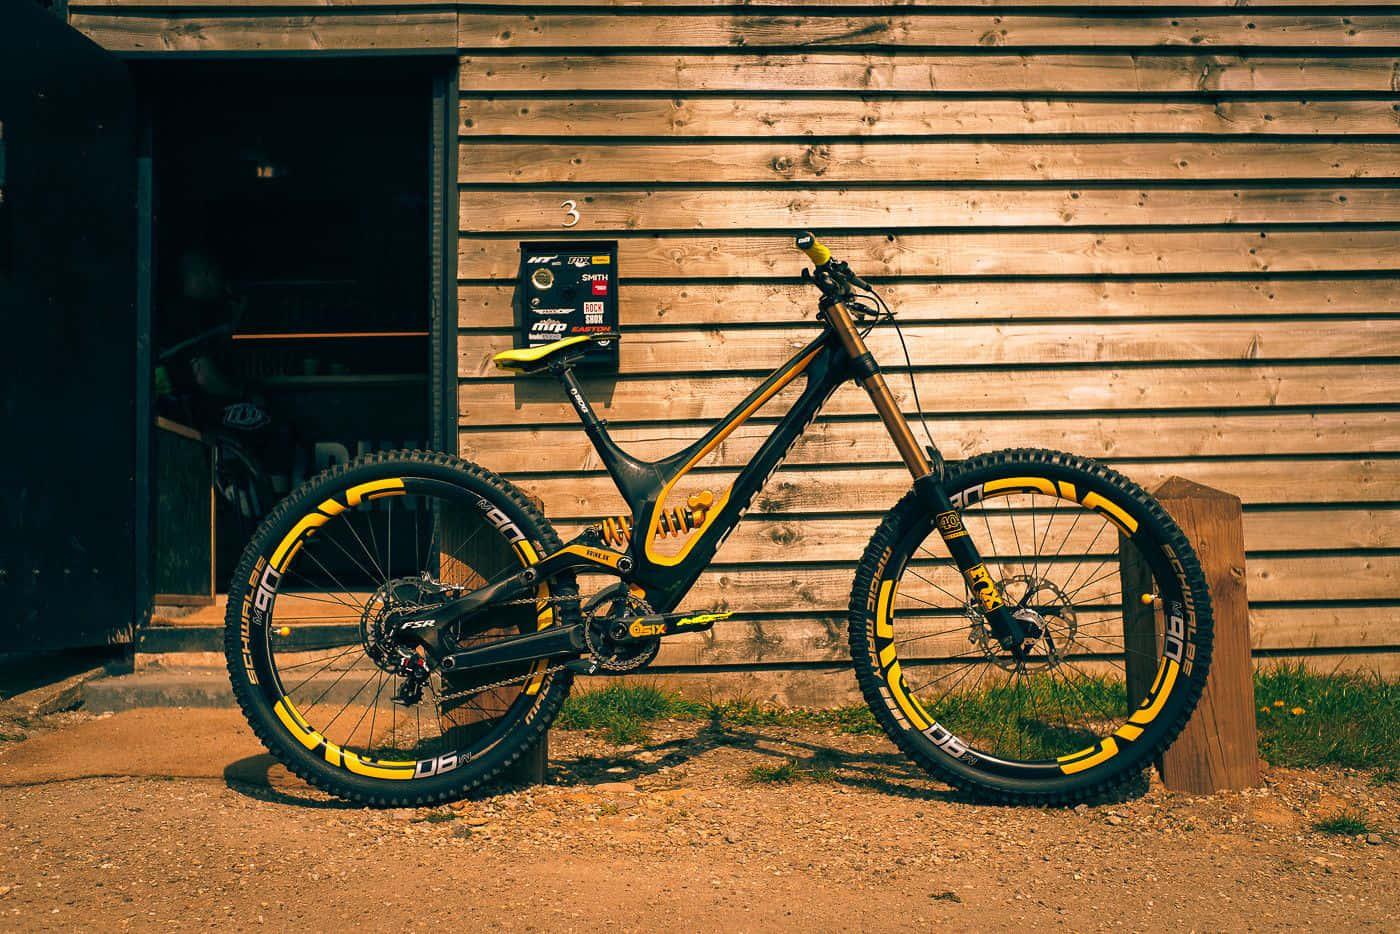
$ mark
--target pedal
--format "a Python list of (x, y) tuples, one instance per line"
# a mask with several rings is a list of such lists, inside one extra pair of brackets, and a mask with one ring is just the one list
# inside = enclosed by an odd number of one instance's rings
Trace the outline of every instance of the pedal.
[(593, 675), (599, 670), (600, 666), (597, 660), (591, 656), (587, 657), (579, 658), (566, 663), (564, 667), (569, 671), (575, 674), (582, 675)]

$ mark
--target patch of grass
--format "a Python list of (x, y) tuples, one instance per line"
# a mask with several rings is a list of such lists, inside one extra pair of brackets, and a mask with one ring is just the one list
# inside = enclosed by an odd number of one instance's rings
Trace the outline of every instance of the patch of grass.
[(612, 742), (619, 744), (637, 743), (647, 738), (647, 724), (656, 720), (670, 718), (698, 718), (707, 715), (707, 705), (685, 699), (677, 692), (663, 690), (651, 685), (610, 685), (601, 689), (571, 696), (566, 702), (556, 722), (559, 728), (577, 730), (599, 730)]
[[(1400, 772), (1400, 682), (1373, 675), (1313, 673), (1296, 664), (1260, 670), (1254, 679), (1260, 755), (1274, 765), (1308, 768), (1327, 765), (1378, 770), (1371, 780), (1376, 785), (1395, 783)], [(924, 703), (931, 715), (965, 740), (1021, 759), (1069, 754), (1092, 744), (1108, 723), (1128, 716), (1122, 683), (1109, 678), (1076, 677), (1072, 684), (1041, 674), (1012, 685), (999, 685)], [(650, 722), (665, 718), (709, 720), (716, 728), (762, 726), (820, 729), (856, 734), (879, 734), (880, 728), (865, 706), (849, 706), (831, 710), (789, 709), (742, 700), (708, 703), (683, 697), (680, 693), (645, 684), (618, 684), (569, 698), (557, 722), (558, 728), (597, 730), (617, 745), (644, 742)], [(1061, 725), (1065, 719), (1085, 722), (1085, 728)]]
[(866, 706), (849, 706), (828, 710), (811, 710), (782, 708), (757, 704), (751, 701), (731, 700), (710, 705), (708, 716), (720, 725), (735, 726), (750, 726), (771, 725), (828, 729), (851, 734), (875, 734), (881, 731), (871, 711)]
[(1298, 767), (1313, 767), (1322, 765), (1389, 770), (1393, 776), (1400, 763), (1400, 683), (1373, 675), (1333, 673), (1316, 675), (1296, 663), (1261, 670), (1255, 676), (1255, 703), (1261, 713), (1257, 716), (1260, 754), (1271, 764)]
[(777, 765), (760, 764), (749, 770), (749, 777), (752, 781), (762, 783), (788, 783), (796, 781), (825, 782), (836, 781), (837, 773), (829, 758), (819, 753), (810, 759), (801, 763), (795, 760), (787, 760)]
[(1323, 833), (1342, 836), (1354, 836), (1372, 832), (1372, 828), (1368, 823), (1364, 815), (1355, 811), (1347, 810), (1333, 816), (1314, 822), (1313, 829)]
[(450, 812), (438, 811), (433, 811), (424, 816), (422, 820), (427, 823), (446, 823), (457, 819), (458, 815)]
[(1369, 777), (1370, 784), (1377, 786), (1383, 786), (1400, 782), (1400, 768), (1394, 767), (1381, 768)]
[(795, 781), (798, 777), (797, 763), (789, 759), (780, 765), (755, 765), (749, 772), (749, 776), (752, 781), (763, 783), (789, 783)]
[[(1124, 719), (1129, 715), (1126, 695), (1122, 682), (1103, 676), (1072, 675), (1070, 680), (1042, 673), (971, 692), (956, 693), (925, 705), (934, 718), (947, 726), (966, 742), (983, 745), (988, 751), (1023, 759), (1046, 759), (1073, 753), (1093, 745), (1100, 736), (1093, 728)], [(1084, 727), (1064, 724), (1065, 720), (1086, 723)]]

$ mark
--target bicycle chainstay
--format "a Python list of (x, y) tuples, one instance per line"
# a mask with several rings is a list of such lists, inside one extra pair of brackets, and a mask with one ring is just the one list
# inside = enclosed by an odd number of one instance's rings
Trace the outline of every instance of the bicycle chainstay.
[[(542, 678), (566, 669), (569, 663), (565, 663), (547, 668), (542, 672), (530, 672), (491, 683), (437, 696), (436, 701), (440, 704), (444, 702), (470, 696), (501, 687), (530, 680), (537, 677)], [(534, 597), (511, 600), (506, 600), (491, 604), (490, 608), (509, 606), (539, 606), (541, 602), (557, 608), (567, 603), (577, 603), (580, 599), (575, 596), (568, 598), (548, 598), (543, 601)]]

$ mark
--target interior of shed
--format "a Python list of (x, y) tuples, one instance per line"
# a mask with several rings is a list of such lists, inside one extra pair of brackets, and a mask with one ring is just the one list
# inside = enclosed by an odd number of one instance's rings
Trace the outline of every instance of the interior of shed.
[[(320, 469), (370, 450), (428, 446), (429, 439), (431, 83), (422, 69), (363, 60), (348, 62), (210, 62), (150, 65), (139, 72), (150, 106), (153, 185), (153, 356), (156, 362), (157, 509), (171, 513), (156, 527), (156, 593), (172, 597), (223, 592), (243, 544), (256, 522), (286, 491)], [(161, 498), (210, 500), (214, 535), (199, 512)], [(216, 463), (213, 494), (201, 494), (197, 477)]]

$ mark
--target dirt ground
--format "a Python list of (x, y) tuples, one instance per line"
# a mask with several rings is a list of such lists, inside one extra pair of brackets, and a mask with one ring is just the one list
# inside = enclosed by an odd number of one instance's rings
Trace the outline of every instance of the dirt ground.
[[(437, 809), (374, 811), (346, 806), (304, 786), (265, 756), (234, 710), (140, 710), (114, 715), (57, 714), (0, 731), (0, 930), (220, 930), (262, 925), (271, 930), (417, 929), (450, 923), (468, 931), (859, 930), (1051, 928), (1073, 930), (1395, 930), (1400, 900), (1400, 786), (1373, 786), (1362, 772), (1270, 770), (1260, 790), (1198, 798), (1169, 793), (1153, 780), (1112, 801), (1070, 809), (1013, 808), (973, 804), (923, 776), (881, 738), (758, 727), (718, 731), (701, 722), (663, 722), (643, 747), (615, 747), (583, 733), (557, 731), (552, 737), (550, 782)], [(1319, 834), (1311, 823), (1344, 810), (1366, 814), (1379, 831), (1369, 839)], [(797, 761), (797, 781), (755, 782), (752, 767)]]

